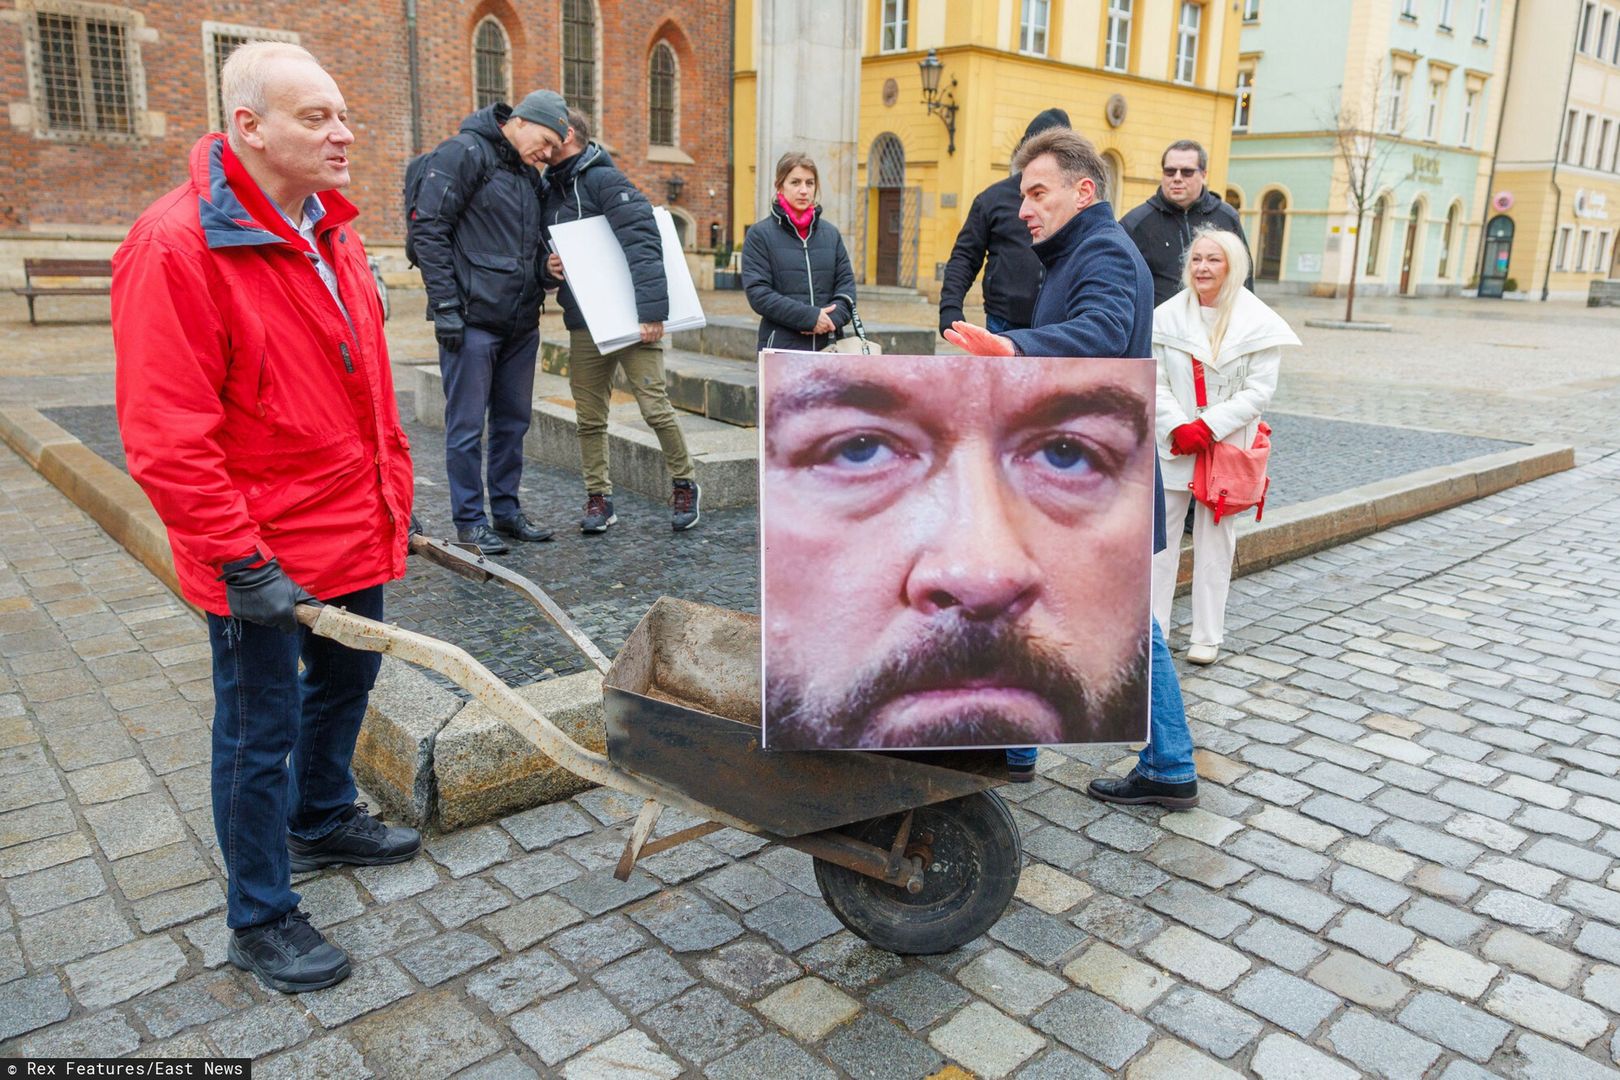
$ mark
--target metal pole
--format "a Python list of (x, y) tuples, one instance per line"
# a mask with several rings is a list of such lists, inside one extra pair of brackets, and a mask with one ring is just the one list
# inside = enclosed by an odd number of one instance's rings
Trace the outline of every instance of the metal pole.
[(417, 10), (417, 0), (403, 0), (407, 34), (408, 79), (411, 126), (411, 157), (422, 153), (422, 129)]

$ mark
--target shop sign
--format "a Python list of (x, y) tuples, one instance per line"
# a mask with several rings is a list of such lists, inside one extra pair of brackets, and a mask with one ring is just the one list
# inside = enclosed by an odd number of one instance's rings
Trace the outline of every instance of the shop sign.
[(1606, 194), (1602, 192), (1590, 191), (1583, 189), (1578, 189), (1575, 194), (1574, 201), (1574, 213), (1577, 218), (1608, 220), (1606, 209)]
[(1438, 185), (1442, 182), (1441, 171), (1441, 158), (1437, 155), (1414, 153), (1412, 157), (1411, 171), (1402, 179), (1411, 182)]

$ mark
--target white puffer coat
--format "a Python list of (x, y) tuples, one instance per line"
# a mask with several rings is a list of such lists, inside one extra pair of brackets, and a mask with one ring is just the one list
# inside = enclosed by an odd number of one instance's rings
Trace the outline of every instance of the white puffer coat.
[[(1155, 309), (1152, 339), (1157, 368), (1156, 435), (1165, 488), (1184, 488), (1192, 482), (1195, 458), (1191, 455), (1173, 456), (1170, 451), (1170, 431), (1201, 416), (1217, 439), (1247, 447), (1252, 444), (1261, 414), (1276, 391), (1282, 347), (1301, 344), (1287, 323), (1247, 288), (1239, 293), (1219, 354), (1211, 358), (1208, 334), (1195, 293), (1185, 289)], [(1207, 406), (1201, 413), (1197, 408), (1192, 363), (1194, 356), (1204, 363)]]

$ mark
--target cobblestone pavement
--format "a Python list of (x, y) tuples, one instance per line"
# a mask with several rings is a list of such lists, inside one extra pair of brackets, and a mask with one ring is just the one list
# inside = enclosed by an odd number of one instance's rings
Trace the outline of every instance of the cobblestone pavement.
[[(613, 656), (657, 597), (668, 594), (744, 611), (758, 611), (758, 549), (755, 512), (747, 508), (705, 512), (700, 529), (672, 534), (666, 505), (628, 491), (615, 496), (620, 522), (608, 536), (582, 536), (574, 526), (582, 506), (579, 475), (529, 462), (524, 469), (523, 505), (539, 520), (556, 529), (555, 541), (517, 546), (499, 561), (530, 577), (574, 614), (588, 634)], [(504, 680), (517, 685), (585, 669), (587, 661), (526, 601), (502, 590), (468, 582), (440, 569), (412, 564), (405, 580), (388, 593), (389, 620), (459, 643)], [(1272, 413), (1278, 448), (1272, 458), (1268, 507), (1275, 508), (1415, 470), (1497, 451), (1518, 444), (1478, 437)], [(436, 533), (447, 530), (448, 503), (442, 432), (413, 422), (412, 394), (402, 391), (400, 409), (413, 445), (421, 519)], [(44, 413), (106, 459), (124, 468), (123, 451), (111, 405), (51, 407)]]
[(603, 791), (432, 840), (407, 866), (324, 873), (301, 882), (307, 909), (357, 960), (350, 982), (298, 999), (270, 993), (223, 963), (222, 886), (207, 805), (207, 650), (200, 624), (85, 517), (8, 451), (0, 458), (0, 884), (0, 1054), (230, 1054), (257, 1057), (260, 1076), (491, 1076), (922, 1077), (954, 1065), (982, 1076), (1309, 1076), (1607, 1076), (1620, 1046), (1620, 710), (1620, 456), (1589, 457), (1582, 468), (1240, 580), (1235, 587), (1228, 659), (1184, 678), (1205, 780), (1200, 810), (1177, 814), (1103, 807), (1080, 794), (1090, 777), (1128, 762), (1116, 748), (1043, 755), (1041, 780), (1009, 791), (1029, 858), (1017, 900), (986, 938), (950, 956), (907, 961), (862, 947), (819, 903), (807, 859), (727, 831), (652, 858), (623, 886), (608, 877), (632, 804)]

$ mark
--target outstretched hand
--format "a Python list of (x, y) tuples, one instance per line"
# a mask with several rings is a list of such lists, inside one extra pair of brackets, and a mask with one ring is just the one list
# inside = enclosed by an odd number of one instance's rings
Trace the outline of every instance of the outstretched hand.
[(943, 332), (946, 340), (973, 355), (988, 356), (1011, 356), (1016, 354), (1016, 350), (1011, 340), (1004, 336), (993, 334), (984, 328), (964, 321), (959, 320), (952, 323), (951, 327)]

